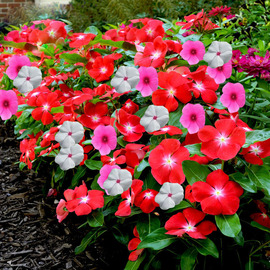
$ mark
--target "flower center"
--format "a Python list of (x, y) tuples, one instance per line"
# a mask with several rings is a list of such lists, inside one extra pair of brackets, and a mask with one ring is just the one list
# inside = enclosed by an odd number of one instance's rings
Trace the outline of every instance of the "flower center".
[(22, 67), (23, 66), (18, 66), (17, 68), (17, 72), (19, 72)]
[(197, 53), (196, 49), (191, 49), (190, 53), (193, 55), (195, 55)]
[(153, 120), (157, 120), (158, 117), (157, 116), (153, 116)]
[(118, 184), (122, 181), (119, 179), (117, 179), (116, 182)]
[(145, 84), (149, 84), (150, 81), (148, 77), (145, 77), (143, 80)]
[(128, 123), (127, 124), (125, 127), (127, 131), (128, 133), (129, 131), (129, 133), (133, 131), (133, 127)]
[(144, 197), (148, 199), (149, 199), (154, 195), (150, 192), (146, 192)]
[(94, 122), (98, 122), (99, 121), (99, 117), (96, 115), (92, 116), (93, 123)]
[(226, 144), (226, 143), (229, 138), (225, 137), (222, 135), (218, 138), (219, 143), (222, 145), (222, 144)]
[(263, 152), (260, 148), (259, 146), (251, 146), (251, 151), (249, 151), (257, 155)]
[(9, 107), (9, 101), (8, 100), (4, 100), (3, 105), (5, 108)]
[(216, 55), (219, 56), (221, 55), (221, 52), (217, 52)]
[(48, 32), (50, 37), (55, 37), (55, 31), (52, 30)]
[(84, 37), (85, 36), (81, 35), (79, 36), (78, 37), (79, 41), (80, 40), (84, 39)]
[(237, 95), (234, 93), (232, 93), (231, 96), (231, 100), (236, 100), (237, 99)]
[(167, 165), (171, 167), (172, 167), (174, 163), (175, 163), (173, 159), (169, 156), (169, 158), (168, 156), (165, 160), (165, 165)]
[(44, 112), (45, 111), (48, 111), (49, 107), (46, 103), (43, 107)]
[(68, 132), (68, 136), (71, 136), (72, 134), (72, 132)]
[(169, 192), (168, 197), (172, 197), (172, 195), (174, 194), (170, 193)]
[(127, 81), (128, 79), (128, 77), (124, 77), (124, 81)]
[(197, 120), (197, 115), (196, 114), (193, 114), (190, 116), (190, 120), (194, 122)]
[(80, 203), (87, 203), (88, 199), (89, 200), (88, 196), (84, 196), (86, 197), (82, 197)]
[(72, 156), (71, 152), (69, 155), (68, 153), (68, 158), (71, 158)]
[(214, 193), (215, 196), (217, 197), (222, 196), (222, 192), (223, 191), (219, 190), (216, 189)]
[(194, 226), (193, 226), (189, 224), (183, 228), (187, 231), (194, 231)]
[(107, 68), (106, 67), (102, 67), (101, 69), (100, 67), (100, 71), (103, 75), (104, 74), (107, 72)]
[(154, 60), (159, 58), (161, 54), (161, 53), (157, 51), (152, 54), (152, 59), (154, 59)]
[(107, 136), (103, 136), (102, 138), (102, 142), (107, 143), (108, 141), (108, 137)]
[(170, 96), (174, 96), (174, 91), (175, 93), (174, 89), (169, 89), (169, 91), (168, 91)]
[(150, 36), (154, 35), (153, 34), (153, 30), (150, 28), (146, 30), (146, 33)]
[(29, 76), (25, 79), (28, 81), (30, 81), (31, 78)]
[(221, 66), (216, 69), (219, 71), (223, 71), (223, 66)]

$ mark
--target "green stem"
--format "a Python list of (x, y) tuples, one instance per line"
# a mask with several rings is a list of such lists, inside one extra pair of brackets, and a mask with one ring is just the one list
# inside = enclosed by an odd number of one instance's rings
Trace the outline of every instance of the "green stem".
[(226, 161), (222, 160), (221, 170), (225, 171), (224, 170), (224, 168), (225, 162)]
[(270, 240), (260, 246), (249, 255), (250, 258), (254, 253), (255, 253), (261, 249), (266, 245), (270, 243)]

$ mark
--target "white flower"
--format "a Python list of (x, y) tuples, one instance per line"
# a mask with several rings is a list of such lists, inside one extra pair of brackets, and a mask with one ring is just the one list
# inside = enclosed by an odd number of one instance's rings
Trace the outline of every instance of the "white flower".
[(130, 172), (128, 170), (124, 169), (119, 169), (115, 168), (114, 170), (113, 168), (108, 176), (108, 177), (103, 184), (103, 188), (106, 190), (108, 194), (114, 196), (120, 194), (121, 194), (125, 191), (130, 187), (131, 187), (132, 181), (132, 176)]
[(84, 152), (83, 147), (78, 144), (73, 145), (73, 146), (65, 148), (61, 148), (59, 153), (55, 158), (55, 162), (59, 165), (62, 170), (67, 170), (73, 168), (81, 163), (84, 157)]
[(140, 123), (143, 127), (144, 125), (145, 130), (150, 133), (159, 130), (166, 125), (169, 119), (169, 114), (168, 110), (164, 106), (160, 106), (150, 105), (145, 112), (144, 116), (141, 118)]
[(82, 139), (84, 135), (84, 130), (83, 125), (78, 122), (65, 121), (61, 126), (58, 132), (55, 136), (55, 140), (60, 143), (60, 146), (65, 148), (73, 145), (80, 142)]
[(136, 86), (139, 82), (140, 81), (139, 72), (135, 67), (131, 67), (121, 66), (117, 71), (114, 77), (111, 81), (111, 85), (115, 88), (116, 92), (121, 93), (123, 93), (131, 90), (131, 89), (136, 87)]
[(19, 92), (22, 93), (27, 93), (38, 87), (41, 83), (42, 79), (42, 74), (38, 67), (23, 66), (20, 70), (17, 76), (14, 80), (13, 83), (15, 87), (17, 87)]
[(230, 44), (226, 42), (223, 42), (213, 41), (209, 48), (208, 47), (208, 51), (204, 56), (204, 61), (208, 62), (208, 65), (212, 68), (216, 68), (222, 66), (227, 63), (229, 62), (232, 57), (232, 48)]
[(155, 202), (159, 204), (161, 209), (164, 210), (166, 210), (174, 207), (177, 205), (183, 200), (184, 196), (184, 192), (183, 188), (180, 184), (176, 183), (173, 183), (165, 182), (162, 186), (159, 192), (156, 196), (155, 198)]

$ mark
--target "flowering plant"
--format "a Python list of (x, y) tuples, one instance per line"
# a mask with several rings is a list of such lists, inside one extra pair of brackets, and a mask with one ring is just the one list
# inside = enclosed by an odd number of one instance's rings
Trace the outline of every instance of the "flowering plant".
[[(33, 27), (12, 31), (2, 41), (0, 60), (3, 64), (0, 71), (1, 85), (0, 106), (0, 116), (5, 120), (16, 114), (15, 133), (22, 139), (20, 147), (21, 151), (20, 167), (38, 168), (43, 161), (50, 165), (52, 176), (51, 187), (59, 191), (59, 203), (55, 210), (59, 222), (78, 216), (85, 216), (86, 222), (81, 225), (89, 227), (89, 232), (74, 252), (80, 253), (106, 231), (113, 233), (118, 241), (127, 245), (131, 253), (125, 269), (137, 269), (141, 264), (148, 270), (154, 264), (162, 269), (162, 254), (171, 256), (173, 265), (180, 261), (181, 269), (193, 269), (197, 263), (202, 263), (206, 255), (211, 257), (211, 265), (219, 265), (219, 257), (234, 256), (236, 262), (235, 247), (239, 257), (249, 251), (240, 262), (249, 264), (259, 256), (263, 261), (264, 232), (269, 232), (270, 217), (268, 213), (270, 194), (270, 133), (267, 115), (270, 102), (265, 99), (269, 94), (265, 88), (258, 87), (257, 78), (234, 66), (233, 50), (239, 47), (225, 39), (218, 41), (222, 29), (208, 18), (202, 10), (199, 14), (187, 16), (183, 22), (172, 22), (146, 18), (131, 20), (132, 24), (109, 30), (102, 34), (96, 27), (88, 27), (84, 33), (73, 33), (65, 23), (51, 20), (35, 21)], [(248, 240), (254, 239), (250, 230), (258, 235), (257, 243), (250, 247)], [(16, 93), (17, 103), (11, 100)], [(222, 243), (229, 245), (226, 250)]]

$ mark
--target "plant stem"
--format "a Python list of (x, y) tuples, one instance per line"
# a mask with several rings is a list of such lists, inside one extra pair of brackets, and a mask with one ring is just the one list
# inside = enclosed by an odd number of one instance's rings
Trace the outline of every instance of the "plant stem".
[(270, 243), (270, 240), (260, 246), (252, 252), (249, 256), (250, 257), (255, 253), (261, 249), (266, 245)]
[(225, 162), (226, 161), (222, 160), (221, 170), (225, 171), (224, 170), (224, 168)]

